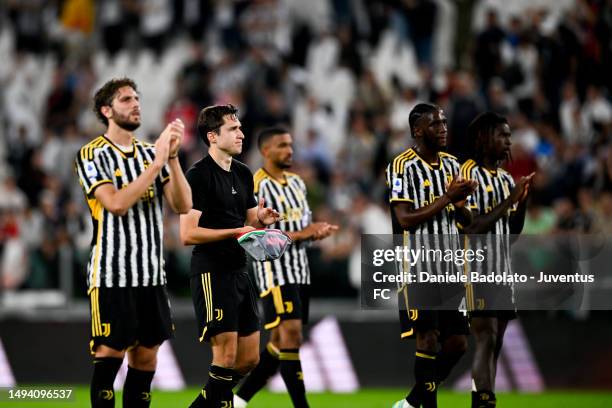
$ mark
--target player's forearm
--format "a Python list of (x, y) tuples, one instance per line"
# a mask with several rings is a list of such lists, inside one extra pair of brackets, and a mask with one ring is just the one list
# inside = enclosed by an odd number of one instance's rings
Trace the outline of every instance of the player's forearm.
[(526, 213), (526, 200), (521, 202), (518, 207), (516, 211), (512, 215), (510, 219), (510, 234), (520, 234), (523, 230)]
[(451, 203), (449, 197), (445, 195), (443, 195), (430, 204), (421, 208), (414, 210), (407, 210), (404, 206), (398, 205), (395, 206), (395, 213), (399, 222), (403, 229), (407, 229), (421, 224), (427, 221), (445, 209), (445, 207)]
[(456, 217), (457, 222), (464, 228), (472, 224), (474, 218), (472, 212), (466, 208), (464, 207), (455, 207)]
[(509, 197), (488, 213), (475, 216), (471, 224), (469, 225), (464, 225), (464, 231), (469, 234), (481, 234), (490, 231), (498, 220), (505, 215), (512, 204), (510, 197)]
[(310, 238), (305, 232), (304, 230), (300, 230), (302, 231), (286, 232), (285, 233), (293, 242), (302, 241), (306, 240)]
[(126, 186), (109, 195), (96, 196), (101, 202), (106, 209), (116, 215), (124, 216), (128, 210), (136, 204), (154, 182), (163, 167), (154, 162), (137, 178)]
[(183, 214), (187, 213), (192, 207), (192, 196), (191, 189), (187, 181), (181, 168), (179, 160), (177, 158), (169, 160), (170, 179), (168, 185), (171, 206), (176, 213)]
[(224, 229), (216, 229), (197, 227), (181, 233), (181, 240), (184, 245), (191, 245), (204, 244), (228, 239), (235, 238), (240, 228)]

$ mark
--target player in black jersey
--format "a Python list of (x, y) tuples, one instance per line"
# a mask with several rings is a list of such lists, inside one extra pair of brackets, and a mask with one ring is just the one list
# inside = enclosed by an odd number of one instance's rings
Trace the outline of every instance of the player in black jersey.
[(279, 369), (294, 406), (302, 408), (308, 406), (306, 396), (299, 352), (302, 340), (303, 325), (308, 323), (310, 273), (306, 251), (308, 242), (325, 238), (337, 230), (338, 226), (322, 222), (311, 222), (306, 186), (303, 180), (296, 174), (286, 171), (291, 167), (293, 160), (293, 140), (288, 130), (278, 127), (263, 129), (258, 138), (258, 147), (264, 159), (263, 167), (256, 172), (254, 178), (256, 196), (263, 198), (281, 213), (281, 220), (269, 227), (280, 229), (290, 236), (294, 243), (278, 260), (262, 262), (253, 261), (254, 274), (264, 306), (265, 323), (264, 328), (271, 331), (270, 340), (265, 350), (261, 352), (260, 362), (238, 390), (234, 400), (235, 408), (246, 407), (247, 403), (267, 382)]
[[(387, 180), (394, 235), (413, 236), (427, 241), (431, 239), (436, 240), (443, 234), (446, 241), (459, 239), (456, 223), (469, 226), (472, 214), (465, 207), (466, 198), (475, 190), (475, 182), (464, 180), (459, 175), (459, 164), (454, 156), (444, 153), (447, 143), (447, 120), (441, 108), (430, 104), (419, 104), (410, 112), (409, 121), (411, 132), (416, 142), (414, 146), (394, 159), (387, 169)], [(436, 390), (466, 350), (467, 342), (465, 335), (469, 332), (466, 318), (458, 311), (415, 310), (409, 308), (406, 285), (399, 294), (406, 304), (400, 311), (400, 321), (402, 328), (401, 338), (416, 338), (416, 355), (414, 368), (416, 383), (406, 398), (394, 404), (394, 408), (424, 407), (429, 408), (437, 406)], [(438, 354), (438, 343), (442, 345)]]
[[(461, 170), (463, 178), (478, 181), (478, 187), (468, 200), (468, 206), (474, 215), (473, 223), (464, 227), (464, 232), (471, 234), (484, 234), (470, 239), (473, 249), (477, 246), (487, 248), (487, 258), (480, 272), (503, 274), (511, 274), (510, 234), (520, 234), (524, 223), (526, 208), (526, 201), (534, 174), (522, 178), (515, 184), (511, 175), (502, 169), (501, 164), (509, 157), (511, 131), (506, 118), (492, 112), (487, 112), (480, 115), (471, 122), (467, 130), (468, 142), (467, 151), (470, 158), (462, 166)], [(472, 408), (487, 408), (497, 406), (494, 390), (497, 362), (501, 349), (504, 335), (508, 322), (516, 317), (514, 306), (513, 287), (506, 285), (484, 284), (469, 286), (466, 294), (470, 320), (470, 327), (476, 341), (476, 349), (472, 369), (475, 390), (472, 393)]]
[(140, 126), (140, 105), (136, 84), (128, 78), (110, 80), (95, 93), (94, 110), (99, 120), (107, 126), (107, 132), (81, 148), (75, 162), (75, 168), (89, 207), (94, 225), (94, 236), (88, 270), (88, 281), (91, 310), (91, 350), (95, 357), (91, 391), (91, 407), (114, 407), (113, 382), (127, 351), (129, 367), (123, 394), (123, 407), (149, 407), (151, 399), (150, 387), (156, 367), (156, 355), (160, 344), (172, 336), (173, 327), (167, 294), (163, 255), (163, 225), (162, 196), (166, 197), (174, 212), (185, 213), (191, 209), (191, 191), (177, 159), (184, 129), (181, 120), (176, 120), (167, 126), (154, 145), (135, 139), (133, 132)]
[(264, 208), (264, 201), (256, 202), (253, 193), (253, 175), (247, 166), (232, 157), (241, 153), (244, 136), (236, 108), (230, 104), (205, 107), (198, 116), (198, 133), (209, 147), (209, 154), (195, 164), (186, 174), (193, 193), (193, 209), (187, 214), (181, 216), (180, 227), (181, 240), (186, 245), (195, 245), (192, 256), (190, 285), (198, 324), (200, 342), (210, 342), (213, 355), (207, 384), (190, 406), (199, 407), (231, 408), (233, 404), (233, 388), (241, 378), (257, 365), (259, 358), (259, 321), (256, 302), (257, 292), (246, 269), (246, 254), (236, 239), (237, 235), (275, 223), (279, 218), (279, 213), (270, 208)]

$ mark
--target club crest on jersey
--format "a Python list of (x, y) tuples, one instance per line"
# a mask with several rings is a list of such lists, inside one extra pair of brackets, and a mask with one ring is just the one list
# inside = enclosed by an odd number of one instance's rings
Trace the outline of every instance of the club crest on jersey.
[(401, 178), (394, 178), (393, 182), (393, 186), (392, 188), (394, 192), (398, 192), (398, 193), (402, 191), (402, 182)]

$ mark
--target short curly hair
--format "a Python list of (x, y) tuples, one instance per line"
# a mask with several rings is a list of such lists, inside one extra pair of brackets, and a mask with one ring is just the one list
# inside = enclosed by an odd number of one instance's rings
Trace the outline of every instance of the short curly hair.
[(101, 109), (104, 106), (111, 106), (113, 100), (118, 90), (123, 87), (128, 86), (138, 93), (138, 90), (135, 82), (129, 78), (126, 77), (122, 78), (114, 78), (106, 82), (101, 88), (97, 90), (94, 96), (94, 105), (93, 110), (99, 120), (106, 126), (109, 124), (108, 119), (102, 114)]

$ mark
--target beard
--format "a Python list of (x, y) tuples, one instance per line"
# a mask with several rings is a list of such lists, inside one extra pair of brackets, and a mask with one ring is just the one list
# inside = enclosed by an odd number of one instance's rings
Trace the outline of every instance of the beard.
[(135, 121), (129, 119), (129, 115), (122, 115), (117, 112), (113, 110), (113, 115), (112, 117), (117, 126), (127, 131), (133, 131), (140, 127), (140, 120)]
[(281, 161), (283, 162), (279, 162), (275, 163), (277, 167), (284, 170), (287, 169), (291, 168), (292, 164), (292, 162), (288, 161)]

